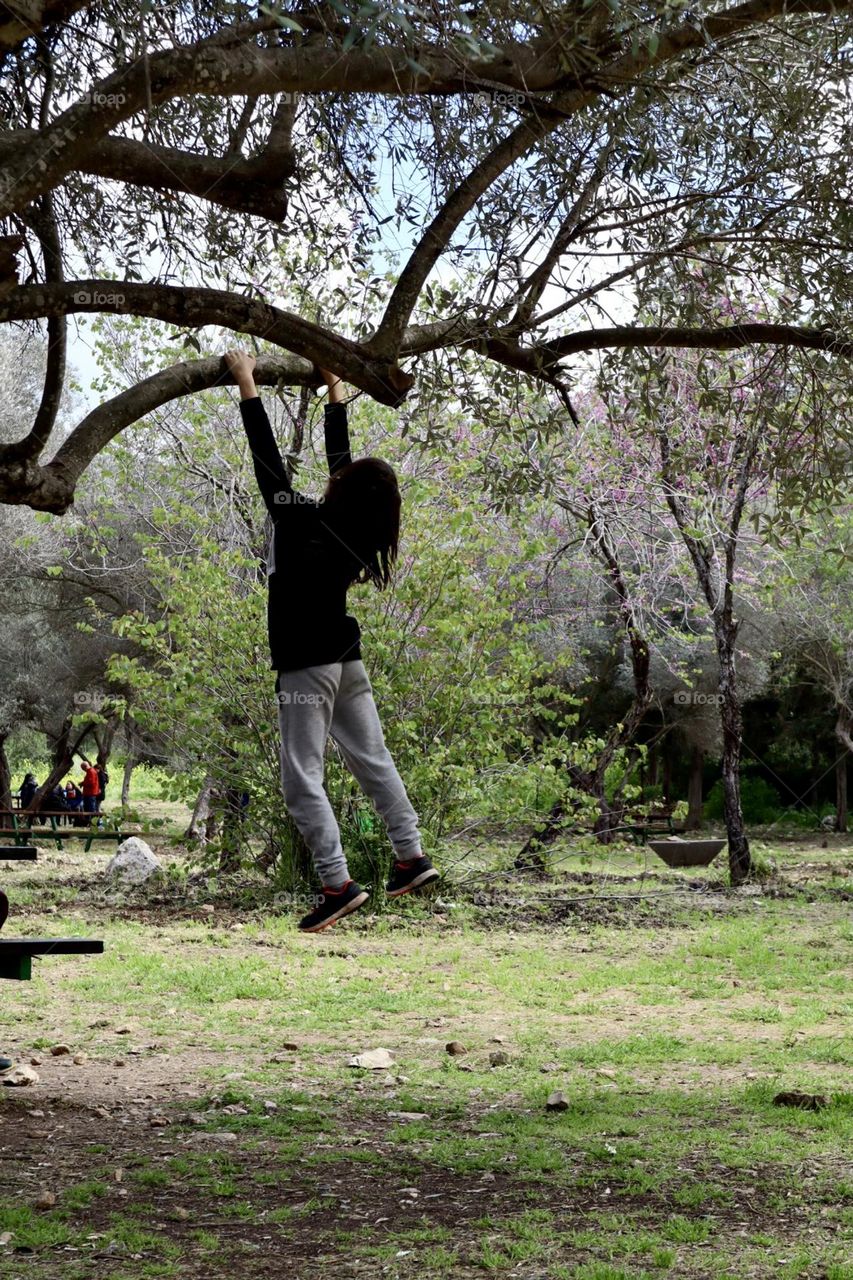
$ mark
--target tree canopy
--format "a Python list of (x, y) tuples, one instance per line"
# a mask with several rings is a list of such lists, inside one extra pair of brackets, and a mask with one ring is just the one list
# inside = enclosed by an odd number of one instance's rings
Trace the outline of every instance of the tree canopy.
[[(504, 0), (450, 6), (376, 3), (138, 5), (80, 0), (31, 0), (0, 19), (0, 219), (0, 322), (47, 326), (48, 358), (40, 407), (17, 438), (0, 445), (0, 499), (58, 513), (69, 508), (79, 476), (116, 434), (162, 404), (227, 381), (208, 327), (246, 334), (267, 345), (256, 374), (260, 385), (315, 385), (317, 364), (333, 368), (378, 402), (397, 406), (413, 388), (428, 387), (432, 360), (452, 376), (455, 352), (476, 352), (489, 379), (523, 379), (554, 386), (576, 420), (571, 391), (583, 353), (603, 349), (683, 347), (725, 350), (762, 343), (849, 359), (850, 123), (849, 79), (853, 0), (750, 0), (735, 4), (617, 0), (539, 4), (523, 18)], [(176, 331), (200, 356), (158, 370), (89, 412), (64, 439), (54, 428), (64, 381), (68, 317), (85, 312), (145, 316)]]

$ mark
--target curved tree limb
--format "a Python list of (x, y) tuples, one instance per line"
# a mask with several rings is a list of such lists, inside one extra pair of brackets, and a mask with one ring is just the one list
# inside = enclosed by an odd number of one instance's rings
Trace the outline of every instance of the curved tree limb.
[[(33, 459), (17, 456), (17, 444), (0, 448), (0, 502), (26, 503), (35, 509), (61, 514), (72, 505), (76, 483), (92, 460), (123, 429), (172, 400), (232, 381), (217, 357), (179, 363), (162, 370), (97, 407), (80, 422), (49, 463), (40, 467)], [(836, 355), (853, 357), (853, 342), (829, 331), (768, 324), (753, 324), (704, 330), (622, 328), (571, 335), (576, 352), (608, 346), (683, 346), (725, 350), (760, 342), (820, 349)], [(554, 361), (543, 361), (533, 349), (527, 351), (467, 330), (457, 321), (411, 328), (404, 336), (401, 355), (412, 355), (453, 345), (485, 354), (498, 362), (555, 385), (565, 400), (564, 388), (554, 381)], [(255, 369), (255, 381), (262, 386), (293, 385), (307, 387), (320, 385), (313, 362), (293, 356), (260, 356)]]
[[(96, 455), (122, 430), (154, 410), (178, 398), (220, 385), (233, 385), (233, 378), (223, 365), (221, 357), (215, 356), (199, 360), (181, 362), (156, 373), (97, 407), (84, 418), (63, 444), (45, 469), (62, 482), (69, 484), (72, 492), (77, 480)], [(260, 356), (254, 370), (254, 381), (261, 386), (295, 385), (306, 387), (321, 386), (322, 382), (311, 362), (294, 357)]]
[[(31, 431), (25, 439), (10, 447), (12, 460), (38, 457), (46, 445), (54, 427), (64, 388), (67, 350), (67, 318), (63, 315), (48, 317), (47, 360), (42, 398)], [(51, 195), (47, 194), (30, 210), (24, 219), (36, 233), (42, 249), (46, 281), (58, 283), (63, 280), (61, 246)]]
[[(282, 180), (295, 172), (294, 156), (282, 148), (276, 155), (276, 165), (271, 167), (266, 151), (258, 157), (211, 156), (116, 136), (109, 136), (97, 142), (83, 153), (74, 171), (148, 188), (181, 192), (234, 211), (262, 217), (281, 223), (288, 212)], [(7, 164), (24, 149), (31, 147), (39, 135), (36, 130), (14, 130), (0, 134), (0, 165)]]
[(512, 368), (537, 376), (569, 356), (590, 351), (611, 348), (663, 347), (693, 349), (733, 350), (759, 344), (815, 349), (837, 357), (853, 359), (853, 339), (831, 330), (775, 323), (746, 323), (704, 328), (653, 326), (622, 326), (581, 331), (544, 343), (524, 348), (500, 336), (463, 343)]
[(311, 42), (303, 46), (262, 48), (254, 44), (180, 46), (123, 67), (96, 84), (86, 96), (63, 112), (27, 149), (8, 162), (0, 179), (0, 216), (18, 211), (80, 164), (89, 148), (104, 138), (117, 125), (141, 111), (174, 98), (192, 95), (235, 96), (306, 92), (368, 92), (390, 95), (475, 93), (485, 81), (513, 91), (549, 90), (564, 83), (565, 72), (554, 52), (549, 57), (524, 45), (513, 45), (494, 60), (463, 59), (440, 48), (419, 49), (419, 62), (426, 72), (413, 70), (405, 50), (384, 47), (352, 50), (343, 58), (339, 46)]
[(91, 0), (4, 0), (0, 22), (0, 50), (9, 51), (53, 25), (67, 20), (78, 10), (91, 4)]
[[(405, 48), (385, 46), (349, 50), (344, 58), (339, 45), (310, 40), (296, 46), (263, 48), (251, 42), (233, 45), (212, 39), (155, 53), (116, 70), (60, 115), (26, 151), (9, 162), (0, 178), (0, 216), (20, 210), (78, 166), (87, 150), (106, 136), (117, 124), (170, 99), (189, 95), (242, 96), (288, 92), (366, 92), (396, 96), (469, 94), (495, 88), (523, 93), (530, 106), (530, 94), (557, 92), (557, 97), (541, 104), (550, 119), (535, 122), (545, 132), (587, 103), (587, 95), (616, 94), (633, 86), (642, 74), (710, 42), (738, 37), (761, 24), (793, 14), (834, 16), (853, 8), (853, 0), (746, 0), (720, 12), (680, 23), (658, 33), (657, 41), (620, 53), (597, 32), (600, 44), (580, 61), (576, 72), (566, 71), (566, 55), (555, 39), (546, 49), (510, 42), (493, 58), (468, 58), (435, 45), (418, 46), (416, 64)], [(566, 35), (577, 41), (577, 20), (568, 27)], [(597, 18), (591, 14), (591, 30), (596, 30)]]
[(414, 382), (394, 361), (377, 358), (358, 343), (335, 334), (296, 315), (260, 301), (220, 290), (96, 279), (55, 284), (32, 285), (15, 288), (0, 299), (0, 322), (91, 312), (143, 316), (188, 328), (214, 325), (249, 334), (282, 347), (322, 367), (330, 368), (384, 405), (398, 406)]
[(654, 47), (646, 44), (622, 53), (578, 79), (568, 92), (558, 92), (547, 100), (548, 109), (522, 123), (472, 170), (436, 214), (406, 264), (388, 301), (382, 322), (368, 345), (371, 352), (387, 354), (396, 349), (429, 274), (463, 220), (491, 184), (536, 141), (554, 131), (566, 119), (590, 105), (602, 95), (615, 96), (634, 87), (642, 73), (668, 63), (711, 40), (721, 41), (741, 36), (751, 28), (792, 12), (836, 13), (853, 7), (853, 0), (763, 0), (750, 0), (699, 21), (692, 17), (661, 32)]

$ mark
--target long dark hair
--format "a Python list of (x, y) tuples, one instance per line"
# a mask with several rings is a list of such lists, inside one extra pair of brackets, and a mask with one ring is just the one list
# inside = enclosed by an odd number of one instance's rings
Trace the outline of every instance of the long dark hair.
[(364, 583), (371, 582), (380, 590), (388, 585), (398, 552), (401, 499), (396, 473), (388, 463), (378, 458), (368, 457), (351, 462), (330, 477), (324, 495), (324, 516), (352, 552), (359, 567), (355, 568), (352, 582)]

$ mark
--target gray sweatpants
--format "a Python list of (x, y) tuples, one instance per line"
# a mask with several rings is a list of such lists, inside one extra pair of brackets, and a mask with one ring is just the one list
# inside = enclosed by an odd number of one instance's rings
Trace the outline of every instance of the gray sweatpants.
[(311, 852), (323, 886), (338, 888), (350, 878), (334, 812), (323, 786), (325, 745), (331, 734), (349, 768), (382, 817), (398, 859), (405, 862), (420, 853), (421, 845), (415, 812), (385, 743), (368, 675), (361, 659), (278, 673), (278, 713), (281, 741), (281, 776), (284, 799), (288, 809)]

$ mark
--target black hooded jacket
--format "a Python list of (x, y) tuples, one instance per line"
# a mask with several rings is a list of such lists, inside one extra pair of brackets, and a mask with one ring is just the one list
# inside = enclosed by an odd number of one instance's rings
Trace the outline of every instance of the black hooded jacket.
[[(331, 518), (324, 518), (323, 503), (300, 494), (292, 488), (260, 397), (240, 401), (241, 415), (252, 454), (258, 485), (275, 526), (268, 565), (268, 633), (273, 668), (280, 671), (360, 659), (360, 631), (357, 621), (346, 610), (346, 591), (361, 570), (362, 561), (335, 530)], [(325, 444), (330, 475), (351, 462), (346, 406), (338, 403), (325, 405)]]

